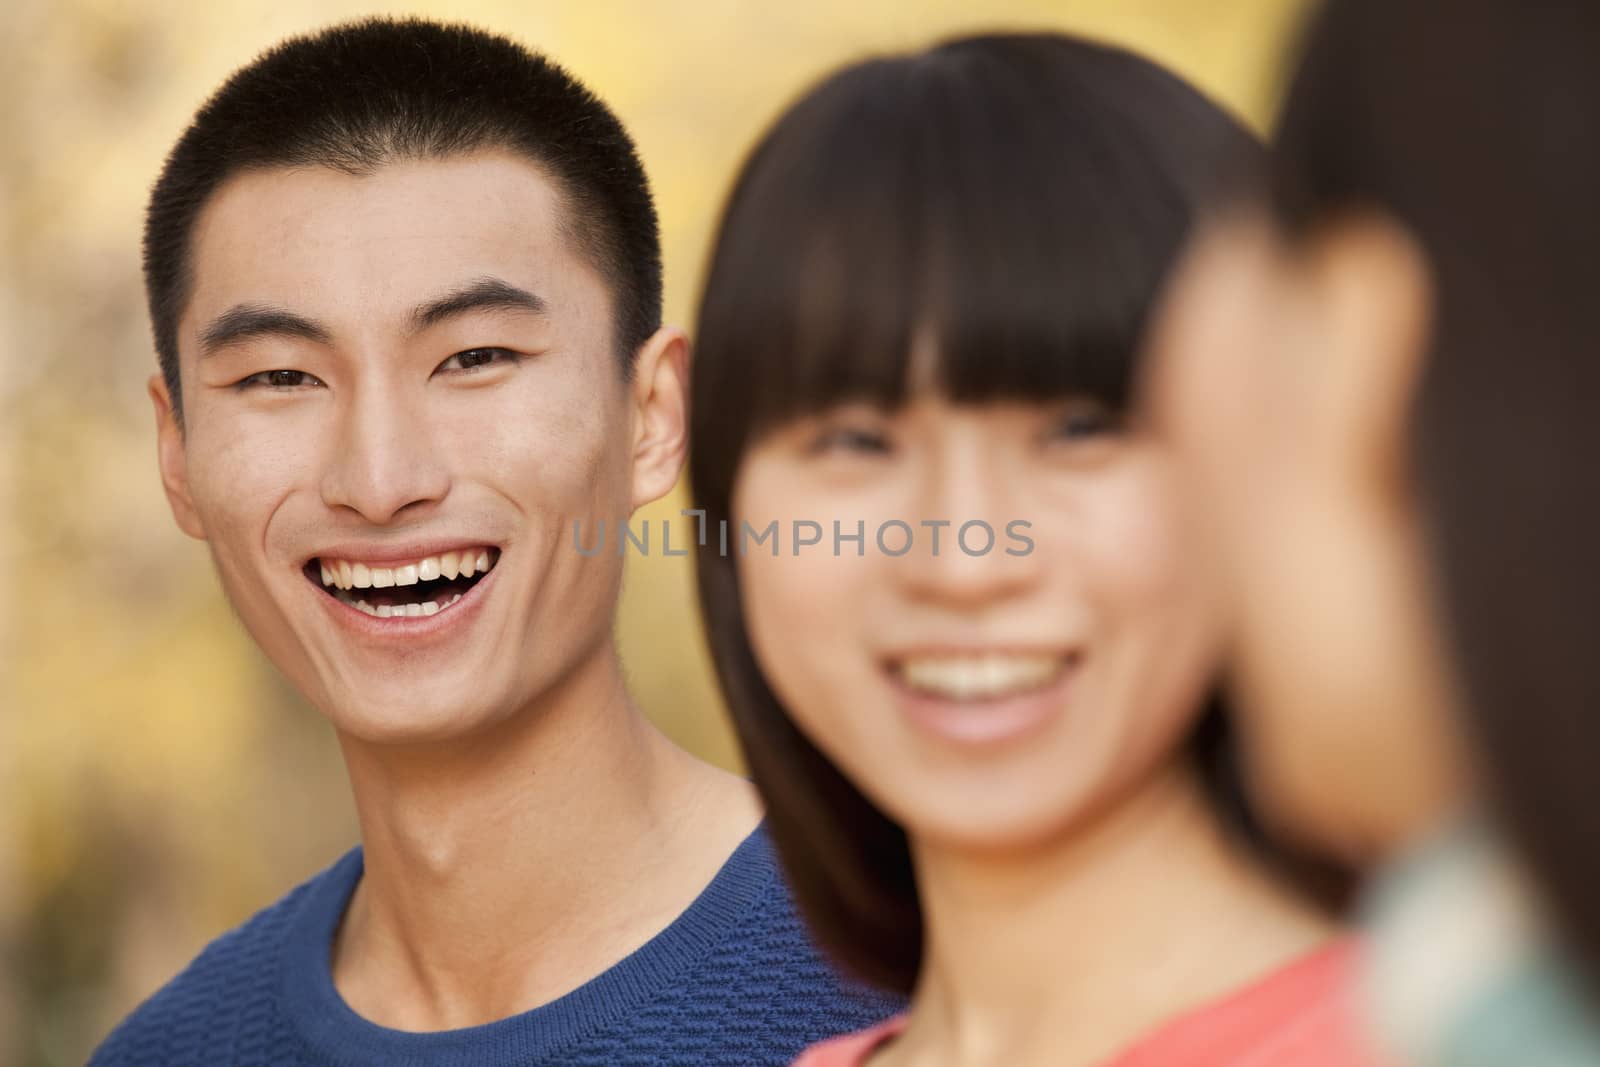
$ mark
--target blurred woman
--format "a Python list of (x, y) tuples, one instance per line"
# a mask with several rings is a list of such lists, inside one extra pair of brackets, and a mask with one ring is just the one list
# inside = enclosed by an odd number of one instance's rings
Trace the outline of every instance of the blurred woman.
[(1592, 307), (1599, 280), (1600, 8), (1578, 4), (1516, 4), (1479, 0), (1334, 0), (1316, 22), (1285, 113), (1271, 182), (1213, 225), (1185, 263), (1157, 332), (1153, 406), (1179, 454), (1189, 492), (1206, 503), (1204, 533), (1228, 594), (1244, 710), (1240, 721), (1259, 794), (1303, 840), (1394, 861), (1370, 899), (1376, 930), (1370, 998), (1385, 1035), (1410, 1064), (1600, 1064), (1593, 983), (1600, 973), (1600, 809), (1592, 792), (1600, 746), (1600, 577), (1593, 564), (1600, 531), (1594, 464), (1600, 453), (1600, 330)]
[(859, 973), (914, 997), (907, 1017), (815, 1050), (805, 1064), (1211, 1064), (1363, 1062), (1337, 996), (1352, 948), (1323, 904), (1337, 895), (1337, 875), (1274, 845), (1240, 805), (1217, 683), (1220, 629), (1210, 575), (1188, 556), (1165, 451), (1128, 414), (1128, 394), (1145, 319), (1214, 173), (1255, 146), (1238, 125), (1178, 79), (1132, 54), (1055, 35), (961, 39), (922, 54), (863, 62), (833, 75), (792, 107), (758, 145), (736, 183), (716, 243), (700, 311), (692, 399), (691, 481), (704, 521), (698, 580), (716, 667), (800, 902), (825, 944)]

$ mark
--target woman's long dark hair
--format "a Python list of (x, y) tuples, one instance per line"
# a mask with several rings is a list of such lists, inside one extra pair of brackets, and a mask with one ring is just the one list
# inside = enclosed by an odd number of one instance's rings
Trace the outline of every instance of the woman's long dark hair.
[(1594, 467), (1600, 453), (1600, 193), (1600, 6), (1590, 3), (1503, 3), (1490, 0), (1334, 0), (1313, 26), (1278, 136), (1276, 205), (1290, 234), (1303, 234), (1354, 209), (1383, 212), (1409, 229), (1426, 253), (1434, 280), (1433, 335), (1414, 410), (1412, 459), (1466, 713), (1498, 812), (1596, 977), (1600, 979), (1600, 806), (1595, 787), (1600, 750), (1600, 494)]
[[(1220, 170), (1260, 156), (1259, 146), (1242, 127), (1178, 78), (1129, 52), (1056, 35), (963, 38), (917, 55), (867, 60), (832, 75), (797, 102), (760, 141), (738, 177), (716, 240), (699, 312), (693, 377), (690, 469), (694, 498), (712, 529), (728, 519), (735, 475), (748, 448), (767, 430), (846, 400), (867, 400), (891, 409), (905, 402), (913, 335), (928, 328), (939, 342), (938, 385), (955, 403), (1091, 395), (1117, 411), (1126, 405), (1144, 325), (1176, 254)], [(891, 988), (909, 992), (921, 963), (922, 921), (905, 832), (867, 800), (796, 728), (767, 685), (745, 633), (737, 563), (711, 536), (698, 554), (699, 594), (717, 673), (800, 905), (824, 944), (856, 972)], [(1220, 697), (1214, 698), (1191, 744), (1222, 809), (1258, 842), (1239, 791)]]

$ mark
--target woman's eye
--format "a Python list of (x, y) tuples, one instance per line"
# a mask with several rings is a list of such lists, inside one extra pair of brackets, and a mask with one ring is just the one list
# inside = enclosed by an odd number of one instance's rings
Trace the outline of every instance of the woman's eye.
[(886, 435), (872, 430), (850, 427), (835, 427), (821, 431), (813, 441), (811, 449), (814, 453), (841, 452), (864, 454), (887, 454), (891, 448)]
[(440, 364), (437, 371), (471, 371), (491, 364), (497, 361), (514, 363), (518, 361), (517, 354), (505, 349), (487, 347), (466, 350), (453, 355)]
[(265, 388), (277, 390), (286, 390), (323, 384), (320, 380), (306, 372), (287, 369), (275, 369), (250, 375), (238, 382), (235, 386), (241, 390), (252, 388)]
[(1069, 441), (1089, 439), (1118, 432), (1124, 427), (1121, 418), (1107, 409), (1098, 406), (1070, 410), (1053, 423), (1049, 435), (1051, 439)]

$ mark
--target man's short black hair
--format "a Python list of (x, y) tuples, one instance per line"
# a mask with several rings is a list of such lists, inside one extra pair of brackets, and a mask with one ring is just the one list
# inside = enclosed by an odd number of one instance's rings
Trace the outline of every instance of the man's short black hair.
[(192, 234), (197, 217), (222, 183), (244, 170), (318, 165), (361, 176), (397, 160), (440, 159), (495, 147), (514, 151), (540, 166), (559, 185), (568, 211), (563, 230), (591, 260), (613, 290), (615, 342), (625, 375), (639, 346), (660, 326), (662, 278), (658, 223), (647, 179), (631, 139), (609, 107), (563, 69), (510, 39), (464, 25), (376, 17), (285, 40), (233, 75), (201, 109), (171, 152), (151, 195), (144, 238), (144, 269), (154, 338), (163, 374), (181, 420), (176, 326), (192, 290)]

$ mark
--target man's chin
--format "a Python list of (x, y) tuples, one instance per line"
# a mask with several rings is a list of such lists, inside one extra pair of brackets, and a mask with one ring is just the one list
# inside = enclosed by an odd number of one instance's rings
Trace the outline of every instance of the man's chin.
[(325, 713), (343, 740), (378, 746), (439, 744), (462, 740), (487, 728), (496, 718), (494, 708), (481, 705), (418, 700), (415, 694), (396, 694), (392, 700), (343, 701)]

